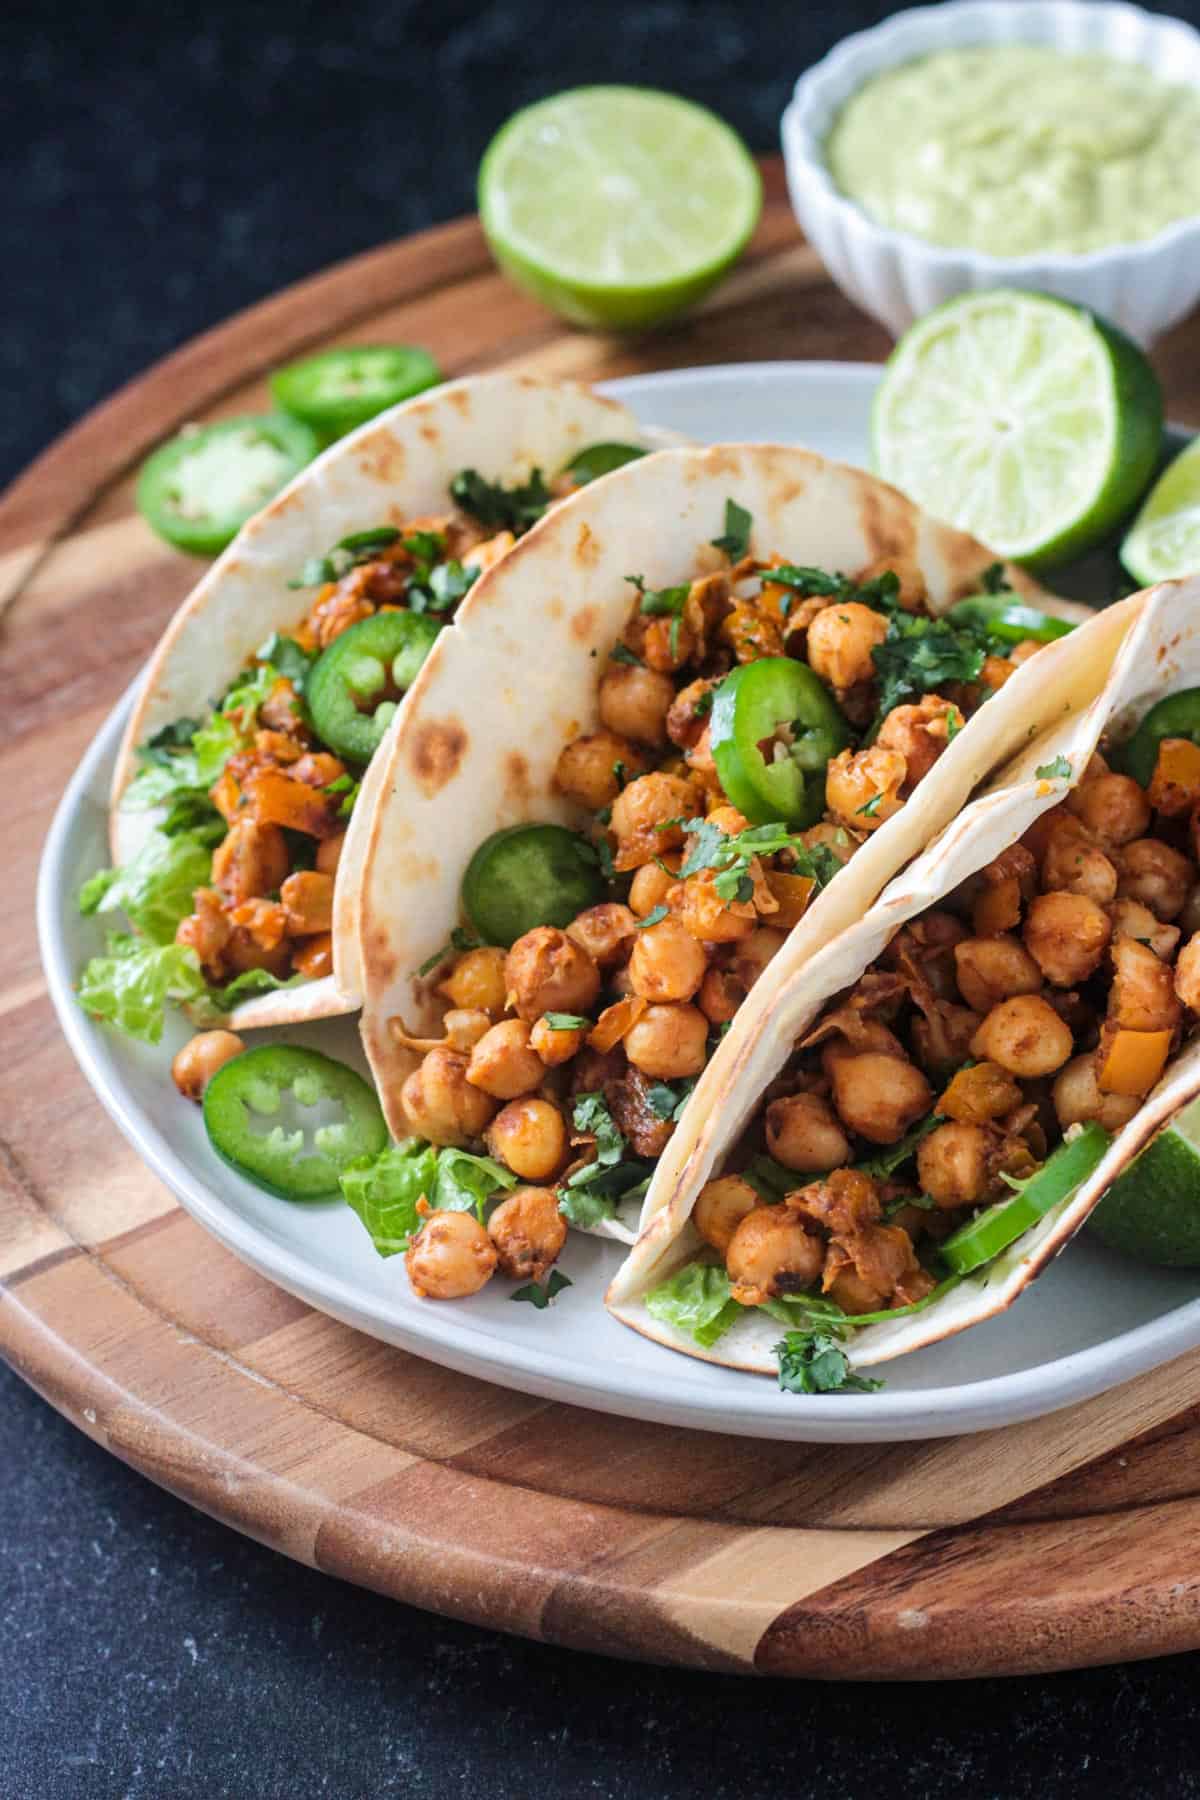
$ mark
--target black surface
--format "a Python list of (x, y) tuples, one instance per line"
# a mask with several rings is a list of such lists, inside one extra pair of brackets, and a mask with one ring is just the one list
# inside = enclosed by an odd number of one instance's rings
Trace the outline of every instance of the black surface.
[[(787, 1686), (643, 1669), (550, 1650), (423, 1616), (302, 1570), (196, 1514), (95, 1448), (4, 1370), (0, 1374), (0, 1800), (370, 1797), (587, 1796), (592, 1800), (741, 1800), (741, 1796), (1108, 1797), (1197, 1795), (1198, 1657), (1034, 1680), (903, 1688)], [(276, 0), (182, 8), (168, 0), (107, 5), (9, 0), (0, 13), (3, 280), (0, 284), (0, 479), (6, 478), (80, 413), (168, 349), (283, 284), (384, 239), (467, 208), (478, 156), (495, 125), (522, 100), (585, 80), (635, 79), (673, 86), (717, 107), (765, 150), (794, 75), (845, 31), (891, 9), (644, 0), (638, 5), (467, 4), (465, 0), (368, 0), (358, 9)]]

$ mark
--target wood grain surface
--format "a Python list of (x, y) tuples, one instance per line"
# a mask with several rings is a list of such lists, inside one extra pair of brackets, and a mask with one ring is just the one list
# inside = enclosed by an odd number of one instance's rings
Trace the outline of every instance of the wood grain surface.
[[(716, 1669), (841, 1678), (943, 1677), (1040, 1670), (1144, 1656), (1200, 1645), (1200, 1354), (1068, 1412), (986, 1435), (892, 1446), (822, 1447), (753, 1442), (609, 1418), (489, 1387), (377, 1343), (315, 1312), (238, 1263), (179, 1209), (107, 1121), (57, 1031), (37, 961), (32, 900), (37, 861), (53, 806), (84, 749), (198, 572), (152, 537), (132, 508), (132, 473), (151, 444), (183, 422), (266, 405), (265, 371), (323, 344), (402, 339), (426, 344), (452, 375), (501, 366), (587, 378), (699, 363), (784, 357), (881, 358), (889, 340), (837, 293), (791, 221), (778, 163), (767, 163), (764, 221), (742, 266), (692, 320), (664, 334), (620, 341), (568, 330), (496, 274), (474, 219), (462, 220), (377, 251), (294, 288), (185, 347), (90, 415), (39, 459), (0, 500), (0, 767), (5, 855), (18, 900), (0, 943), (0, 1353), (80, 1428), (156, 1481), (233, 1526), (315, 1566), (429, 1609), (572, 1646)], [(1172, 418), (1200, 423), (1200, 323), (1188, 321), (1157, 348)]]

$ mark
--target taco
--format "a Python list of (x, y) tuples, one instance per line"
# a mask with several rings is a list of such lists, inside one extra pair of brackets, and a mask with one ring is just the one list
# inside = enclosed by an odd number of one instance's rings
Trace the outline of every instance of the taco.
[(84, 910), (126, 915), (135, 932), (118, 935), (85, 973), (80, 996), (90, 1012), (153, 1040), (161, 1032), (163, 999), (179, 1000), (205, 1024), (226, 1019), (239, 1029), (311, 1019), (354, 1009), (362, 983), (354, 918), (359, 866), (376, 793), (377, 748), (426, 655), (473, 582), (562, 494), (647, 448), (646, 437), (626, 410), (576, 385), (494, 374), (457, 381), (386, 413), (328, 450), (244, 528), (179, 609), (152, 658), (121, 744), (112, 786), (110, 837), (113, 865), (84, 889)]
[(665, 1208), (652, 1218), (608, 1291), (609, 1308), (627, 1324), (671, 1347), (736, 1368), (780, 1374), (782, 1385), (809, 1393), (859, 1381), (853, 1371), (938, 1341), (1005, 1309), (1072, 1237), (1118, 1175), (1200, 1087), (1200, 579), (1162, 585), (1113, 609), (1133, 618), (1104, 686), (1090, 705), (1034, 743), (889, 886), (868, 914), (774, 992), (767, 1027), (754, 1044), (741, 1035), (704, 1096), (708, 1112)]
[[(866, 910), (878, 891), (1031, 735), (1086, 704), (1100, 687), (1129, 615), (1101, 615), (1072, 636), (1055, 603), (969, 538), (931, 520), (885, 484), (799, 449), (756, 446), (667, 451), (567, 500), (479, 583), (424, 667), (389, 746), (362, 876), (363, 1039), (393, 1136), (411, 1146), (486, 1147), (500, 1194), (516, 1187), (486, 1233), (477, 1221), (475, 1274), (516, 1273), (545, 1272), (568, 1223), (632, 1242), (640, 1210), (658, 1207), (705, 1114), (688, 1096), (772, 1003), (778, 983)], [(434, 1292), (427, 1265), (409, 1266), (423, 1292)], [(402, 1190), (404, 1150), (387, 1152)]]

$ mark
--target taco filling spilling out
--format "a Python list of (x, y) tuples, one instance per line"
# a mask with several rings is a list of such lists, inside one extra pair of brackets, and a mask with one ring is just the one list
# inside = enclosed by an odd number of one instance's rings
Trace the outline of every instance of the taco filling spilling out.
[[(1042, 646), (1071, 628), (999, 591), (984, 593), (932, 618), (923, 589), (882, 565), (847, 575), (748, 553), (751, 515), (730, 498), (721, 536), (701, 546), (676, 585), (656, 589), (631, 573), (628, 623), (597, 668), (598, 724), (561, 749), (554, 786), (589, 819), (585, 830), (538, 822), (500, 831), (477, 848), (462, 883), (462, 920), (419, 974), (445, 1003), (442, 1035), (413, 1035), (398, 1016), (389, 1021), (394, 1042), (422, 1058), (404, 1080), (400, 1105), (412, 1137), (360, 1174), (358, 1208), (379, 1247), (397, 1248), (396, 1217), (408, 1219), (408, 1271), (416, 1293), (449, 1299), (478, 1291), (496, 1270), (514, 1279), (542, 1279), (561, 1251), (568, 1225), (605, 1230), (636, 1210), (695, 1083), (744, 999), (822, 888), (901, 807), (972, 715)], [(410, 1164), (441, 1147), (486, 1157), (495, 1185), (474, 1214), (446, 1223), (428, 1190), (418, 1194)], [(820, 1166), (852, 1161), (824, 1089), (814, 1094), (834, 1152)], [(927, 1078), (911, 1063), (914, 1115), (928, 1110)], [(863, 1030), (888, 1033), (879, 1003), (863, 1016)], [(925, 1293), (915, 1260), (896, 1279)], [(906, 1235), (880, 1216), (881, 1246)], [(796, 1225), (816, 1256), (819, 1230)]]
[[(1156, 733), (1157, 707), (1123, 749), (1093, 757), (1078, 788), (965, 884), (901, 927), (855, 985), (833, 997), (801, 1037), (719, 1177), (704, 1185), (690, 1217), (704, 1249), (645, 1296), (649, 1314), (708, 1350), (752, 1308), (783, 1328), (776, 1350), (782, 1386), (804, 1393), (860, 1384), (841, 1345), (860, 1327), (924, 1308), (965, 1277), (983, 1269), (1081, 1186), (1144, 1101), (1200, 1015), (1200, 752), (1192, 741)], [(1164, 704), (1189, 707), (1195, 720), (1195, 693)]]
[(596, 474), (582, 451), (548, 483), (539, 470), (508, 487), (465, 468), (452, 479), (445, 513), (356, 531), (295, 571), (297, 620), (292, 633), (273, 633), (204, 716), (178, 718), (137, 747), (139, 770), (120, 798), (121, 815), (145, 814), (148, 827), (132, 860), (91, 877), (80, 894), (83, 913), (125, 914), (133, 932), (115, 933), (83, 972), (78, 991), (86, 1011), (152, 1043), (161, 1037), (165, 1002), (183, 1004), (198, 1023), (210, 1022), (255, 995), (332, 974), (335, 880), (363, 775), (432, 646), (479, 575), (501, 557), (552, 505)]

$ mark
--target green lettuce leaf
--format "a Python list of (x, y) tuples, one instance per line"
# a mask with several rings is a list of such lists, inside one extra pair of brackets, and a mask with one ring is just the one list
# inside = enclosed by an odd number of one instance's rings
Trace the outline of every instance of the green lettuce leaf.
[(179, 923), (193, 910), (194, 891), (208, 883), (211, 871), (213, 832), (208, 826), (170, 836), (158, 831), (151, 833), (135, 858), (122, 868), (101, 871), (89, 878), (79, 893), (79, 909), (84, 915), (123, 911), (133, 926), (157, 946), (172, 943)]
[(84, 969), (77, 991), (83, 1010), (137, 1039), (155, 1045), (161, 1040), (165, 1005), (169, 1002), (182, 1003), (204, 998), (207, 992), (196, 954), (191, 948), (173, 943), (155, 944), (128, 934), (110, 935), (105, 955), (93, 958)]
[(429, 1198), (437, 1180), (437, 1149), (422, 1140), (414, 1138), (390, 1146), (377, 1156), (359, 1157), (344, 1170), (339, 1180), (343, 1195), (368, 1232), (379, 1255), (388, 1257), (405, 1251), (422, 1223), (416, 1205), (423, 1196)]
[(474, 1211), (483, 1224), (486, 1204), (500, 1191), (506, 1191), (518, 1186), (518, 1177), (494, 1160), (453, 1147), (446, 1147), (437, 1156), (437, 1171), (434, 1189), (429, 1195), (431, 1205), (437, 1210)]
[(646, 1296), (646, 1307), (653, 1317), (692, 1337), (703, 1347), (711, 1347), (736, 1321), (743, 1309), (731, 1296), (729, 1276), (721, 1265), (693, 1263), (686, 1266)]

